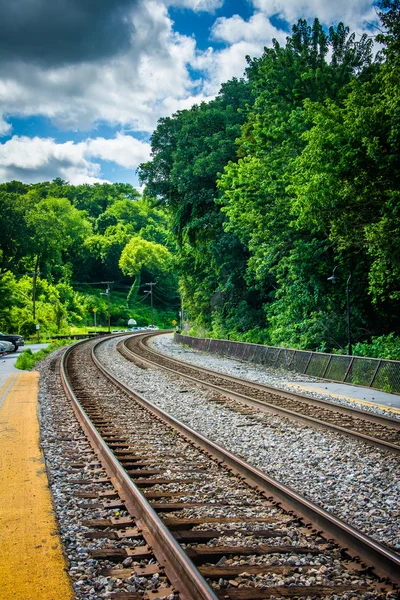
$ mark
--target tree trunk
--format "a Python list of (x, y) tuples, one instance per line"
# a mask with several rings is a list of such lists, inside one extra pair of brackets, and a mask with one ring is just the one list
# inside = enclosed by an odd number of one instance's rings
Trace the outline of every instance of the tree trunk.
[(135, 302), (137, 298), (138, 292), (140, 287), (141, 273), (140, 271), (135, 278), (127, 296), (127, 307), (130, 308)]

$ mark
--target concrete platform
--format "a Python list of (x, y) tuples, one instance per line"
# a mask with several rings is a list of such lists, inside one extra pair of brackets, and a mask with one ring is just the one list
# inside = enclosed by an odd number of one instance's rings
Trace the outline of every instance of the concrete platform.
[(39, 373), (21, 371), (8, 375), (0, 390), (0, 568), (1, 600), (69, 600), (73, 598), (73, 590), (66, 571), (67, 565), (63, 555), (52, 505), (43, 456), (39, 444), (39, 426), (37, 414)]
[(319, 382), (306, 382), (300, 383), (288, 380), (288, 383), (301, 392), (306, 391), (329, 395), (333, 398), (343, 398), (351, 402), (352, 401), (367, 406), (377, 406), (388, 413), (400, 414), (400, 395), (393, 394), (369, 388), (341, 383), (333, 382), (322, 380)]

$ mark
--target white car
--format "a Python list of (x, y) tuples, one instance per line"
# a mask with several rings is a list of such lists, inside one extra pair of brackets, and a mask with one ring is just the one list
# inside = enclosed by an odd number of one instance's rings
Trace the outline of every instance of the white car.
[(11, 353), (15, 351), (14, 344), (10, 342), (5, 340), (1, 340), (0, 345), (4, 348), (3, 352), (6, 353)]

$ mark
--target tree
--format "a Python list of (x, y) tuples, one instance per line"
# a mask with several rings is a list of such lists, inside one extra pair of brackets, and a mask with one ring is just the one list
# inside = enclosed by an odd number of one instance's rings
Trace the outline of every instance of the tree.
[(13, 269), (17, 269), (24, 256), (30, 252), (30, 241), (33, 233), (26, 220), (26, 216), (33, 204), (25, 195), (25, 186), (19, 189), (22, 194), (17, 191), (16, 182), (10, 182), (14, 185), (6, 184), (0, 185), (0, 220), (1, 224), (0, 247), (0, 272), (4, 273), (8, 270)]
[(264, 325), (268, 330), (270, 342), (317, 346), (326, 337), (325, 322), (329, 303), (326, 292), (326, 273), (331, 272), (332, 250), (324, 231), (311, 228), (305, 222), (297, 222), (293, 210), (294, 196), (291, 184), (295, 162), (306, 146), (305, 136), (310, 126), (304, 105), (330, 100), (340, 103), (347, 97), (353, 79), (368, 79), (374, 72), (371, 50), (372, 41), (363, 36), (359, 42), (342, 23), (326, 33), (316, 19), (311, 26), (301, 19), (293, 28), (293, 33), (283, 48), (275, 40), (272, 48), (266, 48), (262, 58), (250, 60), (247, 74), (257, 99), (242, 132), (239, 148), (240, 161), (227, 164), (218, 184), (222, 193), (219, 202), (227, 217), (224, 226), (227, 231), (236, 231), (250, 254), (247, 270), (247, 281), (253, 278), (266, 299)]
[(218, 174), (229, 160), (236, 160), (236, 140), (246, 119), (248, 108), (254, 101), (248, 83), (243, 80), (233, 79), (223, 85), (216, 99), (160, 120), (156, 130), (152, 136), (152, 160), (140, 166), (139, 172), (141, 179), (146, 185), (146, 193), (154, 198), (169, 211), (172, 231), (178, 246), (178, 265), (181, 276), (180, 288), (187, 308), (210, 325), (212, 311), (223, 310), (228, 312), (242, 300), (247, 301), (246, 284), (243, 277), (247, 255), (236, 234), (223, 229), (224, 216), (215, 202), (219, 193), (216, 185)]
[(128, 296), (128, 302), (137, 291), (140, 286), (140, 282), (142, 270), (145, 269), (154, 275), (161, 273), (165, 273), (171, 270), (172, 262), (172, 258), (170, 253), (167, 248), (159, 244), (145, 240), (139, 236), (134, 236), (128, 243), (123, 250), (120, 258), (119, 265), (124, 274), (135, 278)]
[(35, 271), (39, 270), (41, 262), (48, 268), (52, 265), (58, 265), (62, 264), (63, 253), (67, 252), (76, 246), (80, 247), (84, 239), (91, 231), (91, 227), (87, 220), (84, 212), (78, 210), (65, 198), (54, 198), (48, 197), (38, 202), (26, 216), (26, 221), (35, 234), (31, 239), (31, 255), (35, 257)]

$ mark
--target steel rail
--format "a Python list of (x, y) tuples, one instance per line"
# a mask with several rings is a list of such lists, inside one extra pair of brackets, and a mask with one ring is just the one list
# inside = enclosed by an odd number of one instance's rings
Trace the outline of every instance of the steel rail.
[(243, 480), (253, 487), (269, 496), (273, 496), (287, 511), (294, 511), (301, 517), (323, 531), (327, 537), (331, 537), (341, 546), (346, 548), (353, 557), (360, 558), (370, 566), (378, 576), (388, 578), (396, 584), (400, 584), (400, 555), (345, 522), (283, 484), (254, 467), (192, 429), (151, 402), (116, 378), (97, 358), (94, 353), (96, 347), (103, 342), (98, 342), (93, 348), (93, 355), (95, 363), (102, 373), (106, 376), (120, 389), (156, 416), (170, 425), (198, 448), (222, 463)]
[[(218, 600), (216, 595), (187, 556), (153, 509), (144, 497), (104, 441), (81, 404), (76, 397), (68, 380), (67, 371), (68, 358), (76, 345), (75, 344), (64, 353), (61, 363), (61, 378), (64, 390), (71, 402), (76, 416), (113, 485), (118, 492), (131, 516), (137, 523), (147, 543), (152, 549), (157, 560), (164, 568), (169, 581), (179, 593), (182, 600)], [(85, 340), (77, 344), (88, 342)], [(94, 363), (98, 364), (97, 358)]]
[[(396, 419), (388, 416), (369, 413), (361, 409), (354, 407), (349, 407), (333, 403), (326, 400), (313, 398), (300, 393), (283, 390), (274, 386), (266, 384), (262, 384), (248, 380), (242, 379), (233, 375), (225, 374), (215, 370), (203, 367), (178, 359), (163, 354), (151, 348), (146, 343), (142, 346), (149, 352), (155, 355), (172, 361), (186, 367), (191, 367), (206, 374), (211, 374), (222, 377), (237, 383), (248, 387), (255, 388), (261, 391), (273, 393), (279, 396), (301, 401), (314, 406), (321, 406), (328, 409), (334, 408), (335, 412), (339, 412), (351, 416), (358, 416), (363, 419), (368, 421), (395, 428), (400, 430), (400, 419)], [(153, 337), (167, 333), (168, 332), (153, 332), (138, 336), (144, 341)]]
[[(118, 347), (123, 343), (123, 351), (143, 363), (160, 368), (211, 390), (221, 393), (242, 403), (259, 409), (264, 412), (279, 414), (294, 419), (307, 425), (312, 425), (321, 429), (331, 429), (345, 435), (396, 454), (400, 454), (400, 446), (392, 443), (333, 424), (289, 409), (271, 404), (264, 400), (255, 399), (238, 392), (201, 380), (189, 375), (165, 366), (135, 353), (126, 346), (126, 342), (119, 342)], [(177, 360), (156, 352), (144, 345), (142, 346), (146, 351), (184, 366), (199, 370), (205, 374), (211, 374), (235, 382), (242, 384), (244, 381), (230, 375), (225, 375), (216, 371), (197, 366)], [(312, 400), (301, 395), (272, 388), (258, 384), (252, 386), (251, 382), (244, 382), (248, 388), (255, 387), (263, 391), (277, 393), (282, 397), (287, 397), (301, 401)], [(352, 416), (363, 419), (365, 414), (362, 410), (349, 408), (347, 412), (355, 410), (357, 414)], [(337, 405), (328, 402), (324, 402), (331, 411), (342, 412), (342, 407), (336, 410)], [(395, 429), (400, 428), (400, 421), (389, 419), (391, 425), (395, 422)], [(375, 422), (368, 414), (365, 420)], [(318, 406), (317, 402), (312, 401), (307, 403)], [(378, 421), (380, 425), (384, 424)]]

